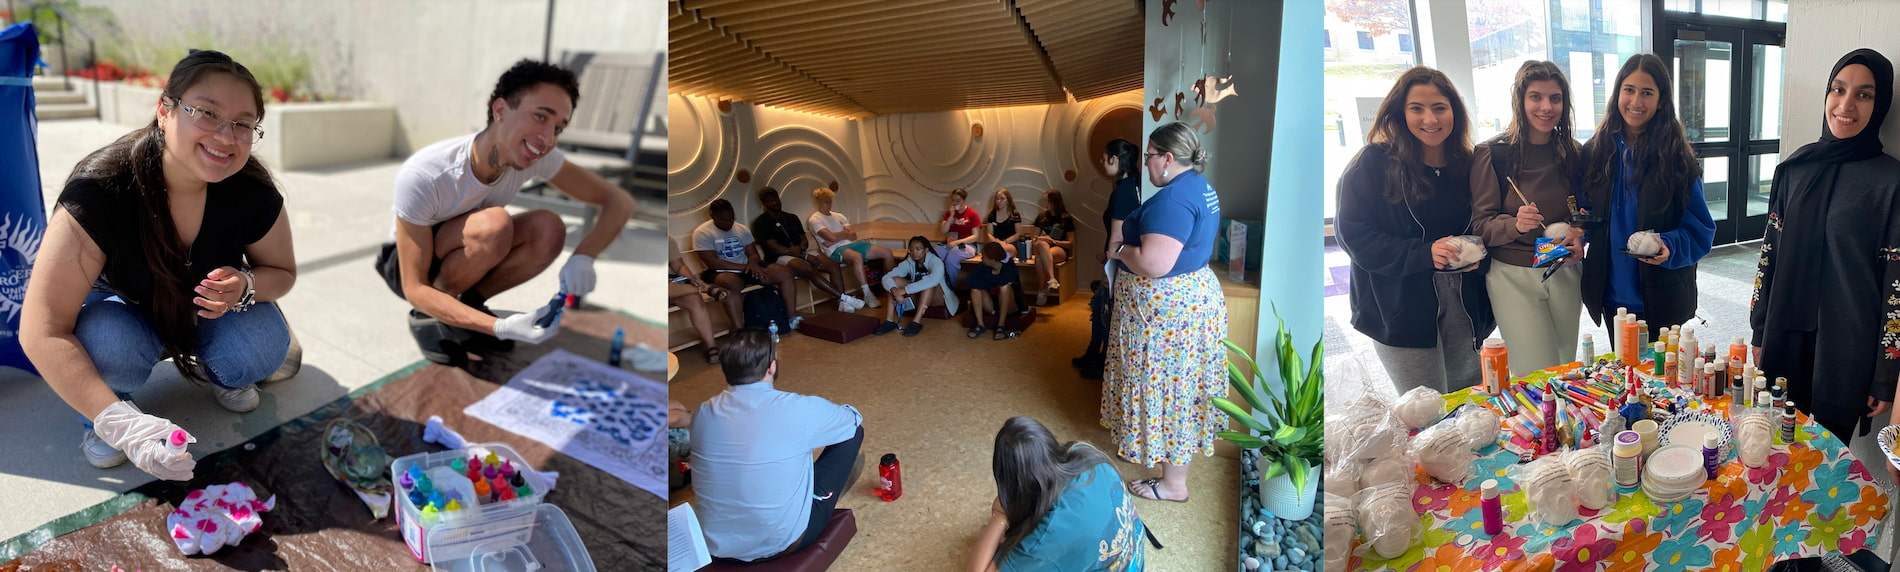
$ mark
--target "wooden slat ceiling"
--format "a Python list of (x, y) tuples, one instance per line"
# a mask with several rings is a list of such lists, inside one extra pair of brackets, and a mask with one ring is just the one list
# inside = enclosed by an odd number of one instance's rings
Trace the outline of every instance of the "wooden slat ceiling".
[(826, 115), (860, 118), (874, 115), (1052, 103), (1090, 99), (1141, 87), (1143, 29), (1137, 0), (669, 0), (669, 93), (714, 97)]

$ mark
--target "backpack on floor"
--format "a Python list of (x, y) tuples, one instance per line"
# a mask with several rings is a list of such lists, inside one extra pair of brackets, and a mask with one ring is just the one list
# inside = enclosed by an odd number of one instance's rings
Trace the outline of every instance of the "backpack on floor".
[(743, 303), (744, 327), (766, 329), (775, 321), (782, 333), (790, 333), (790, 317), (784, 304), (780, 291), (773, 285), (764, 285), (759, 289), (745, 294)]

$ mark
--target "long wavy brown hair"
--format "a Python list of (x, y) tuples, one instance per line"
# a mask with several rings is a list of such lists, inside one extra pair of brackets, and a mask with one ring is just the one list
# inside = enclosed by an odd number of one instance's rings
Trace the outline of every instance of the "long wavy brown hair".
[(1107, 456), (1090, 445), (1080, 442), (1061, 442), (1041, 423), (1030, 417), (1019, 416), (1008, 419), (995, 438), (992, 468), (997, 487), (997, 497), (1008, 523), (1002, 540), (994, 556), (997, 561), (1003, 560), (1032, 532), (1036, 530), (1057, 501), (1074, 481), (1100, 464), (1108, 463)]
[(1618, 155), (1613, 136), (1627, 133), (1628, 126), (1620, 110), (1621, 86), (1630, 75), (1640, 70), (1651, 77), (1658, 87), (1658, 101), (1651, 118), (1645, 124), (1641, 134), (1626, 138), (1639, 179), (1639, 192), (1645, 189), (1667, 193), (1659, 214), (1689, 202), (1688, 185), (1702, 175), (1702, 168), (1687, 138), (1673, 101), (1673, 85), (1667, 68), (1660, 58), (1652, 54), (1641, 54), (1627, 60), (1616, 77), (1605, 114), (1596, 131), (1584, 148), (1583, 188), (1591, 195), (1593, 205), (1606, 205), (1613, 187)]
[(1437, 88), (1450, 103), (1453, 112), (1452, 131), (1443, 145), (1447, 165), (1469, 165), (1472, 151), (1468, 112), (1459, 94), (1446, 75), (1435, 69), (1419, 66), (1403, 73), (1379, 106), (1374, 123), (1367, 136), (1368, 145), (1361, 153), (1381, 143), (1391, 147), (1391, 159), (1387, 164), (1383, 197), (1390, 203), (1396, 204), (1410, 199), (1415, 202), (1431, 197), (1432, 185), (1424, 176), (1424, 145), (1407, 128), (1405, 108), (1412, 86), (1427, 85)]
[[(1559, 67), (1551, 61), (1528, 61), (1520, 66), (1513, 84), (1512, 101), (1513, 118), (1505, 131), (1498, 137), (1497, 142), (1513, 146), (1519, 157), (1523, 156), (1524, 146), (1528, 144), (1532, 128), (1525, 105), (1525, 94), (1530, 84), (1541, 81), (1554, 81), (1558, 87), (1563, 108), (1550, 142), (1555, 152), (1559, 173), (1573, 173), (1570, 169), (1573, 161), (1579, 161), (1581, 156), (1581, 145), (1573, 138), (1573, 101), (1570, 85)], [(1523, 162), (1519, 161), (1517, 167), (1521, 170)]]
[[(197, 343), (196, 307), (192, 302), (194, 280), (182, 275), (187, 255), (171, 215), (162, 161), (167, 143), (156, 116), (150, 124), (131, 132), (82, 159), (68, 180), (68, 186), (79, 180), (91, 181), (133, 209), (139, 252), (106, 252), (107, 256), (140, 255), (152, 277), (151, 299), (142, 301), (162, 345), (162, 357), (172, 359), (180, 374), (192, 380), (206, 381), (190, 367)], [(260, 123), (265, 110), (262, 89), (250, 71), (221, 52), (195, 49), (175, 66), (161, 95), (161, 104), (174, 111), (185, 92), (212, 74), (229, 74), (251, 88)], [(273, 191), (278, 188), (270, 171), (252, 154), (233, 178), (248, 179)]]

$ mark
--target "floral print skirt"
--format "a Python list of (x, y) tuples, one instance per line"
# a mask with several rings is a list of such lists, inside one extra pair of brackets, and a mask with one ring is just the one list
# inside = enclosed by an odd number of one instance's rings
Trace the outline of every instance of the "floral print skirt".
[(1114, 281), (1114, 311), (1107, 345), (1101, 415), (1122, 459), (1152, 467), (1158, 463), (1185, 464), (1196, 454), (1213, 455), (1215, 434), (1227, 425), (1224, 415), (1213, 404), (1211, 398), (1226, 395), (1226, 346), (1228, 320), (1223, 291), (1213, 270), (1203, 268), (1195, 272), (1154, 280), (1118, 269)]

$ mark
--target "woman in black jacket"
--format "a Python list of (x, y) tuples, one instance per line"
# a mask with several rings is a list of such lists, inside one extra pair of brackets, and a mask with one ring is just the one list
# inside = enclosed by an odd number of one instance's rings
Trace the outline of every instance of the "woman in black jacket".
[(1350, 295), (1354, 327), (1374, 340), (1376, 353), (1400, 393), (1420, 386), (1446, 392), (1479, 384), (1478, 342), (1495, 328), (1483, 278), (1486, 261), (1456, 269), (1458, 242), (1450, 237), (1465, 234), (1471, 218), (1469, 120), (1462, 100), (1443, 72), (1417, 66), (1403, 74), (1381, 104), (1365, 147), (1351, 162), (1340, 179), (1336, 231), (1342, 247), (1351, 257)]

